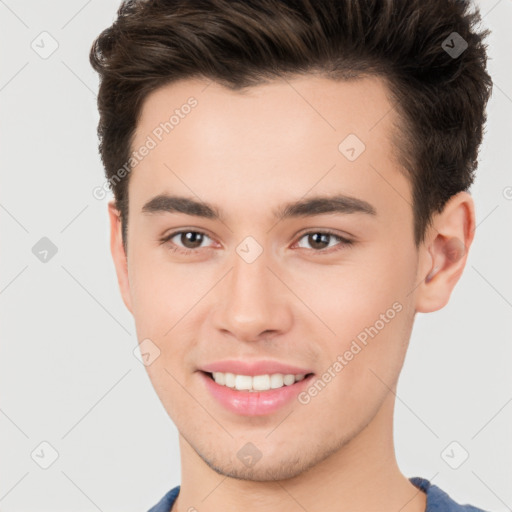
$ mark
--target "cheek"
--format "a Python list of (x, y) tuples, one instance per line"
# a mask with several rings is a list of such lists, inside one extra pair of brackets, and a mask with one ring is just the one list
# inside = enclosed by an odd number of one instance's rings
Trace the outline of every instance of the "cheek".
[(382, 295), (377, 293), (371, 288), (364, 293), (340, 297), (336, 301), (332, 301), (328, 312), (324, 311), (326, 321), (335, 333), (328, 338), (329, 342), (324, 348), (330, 364), (341, 359), (344, 373), (352, 379), (359, 380), (365, 376), (369, 368), (387, 375), (390, 369), (396, 369), (405, 351), (404, 326), (407, 322), (407, 308), (401, 301), (397, 300), (395, 294)]
[(404, 266), (408, 264), (406, 260), (398, 261), (393, 251), (371, 249), (367, 250), (365, 255), (362, 251), (338, 265), (312, 266), (298, 268), (290, 271), (287, 278), (291, 288), (300, 296), (304, 298), (307, 305), (330, 329), (332, 337), (336, 336), (339, 340), (350, 340), (366, 327), (372, 325), (379, 320), (380, 315), (391, 309), (389, 316), (394, 316), (393, 304), (402, 304), (410, 290), (412, 273)]
[(162, 338), (190, 309), (206, 291), (202, 292), (207, 283), (199, 277), (193, 265), (180, 265), (153, 259), (141, 252), (135, 252), (131, 263), (130, 284), (133, 312), (138, 329), (145, 337), (150, 335)]
[[(343, 373), (348, 382), (364, 387), (375, 384), (376, 378), (370, 369), (382, 378), (384, 382), (392, 381), (400, 370), (407, 344), (412, 314), (411, 308), (413, 303), (412, 294), (408, 295), (414, 285), (414, 260), (411, 254), (403, 254), (397, 255), (393, 249), (384, 248), (380, 253), (374, 252), (372, 259), (360, 264), (352, 262), (350, 266), (331, 267), (328, 272), (328, 279), (323, 279), (321, 288), (310, 286), (301, 290), (308, 299), (308, 304), (318, 315), (329, 328), (331, 332), (323, 329), (321, 323), (316, 331), (328, 334), (317, 338), (327, 358), (327, 365), (334, 364), (341, 355), (343, 368), (339, 373)], [(309, 276), (308, 283), (319, 282), (314, 274)]]

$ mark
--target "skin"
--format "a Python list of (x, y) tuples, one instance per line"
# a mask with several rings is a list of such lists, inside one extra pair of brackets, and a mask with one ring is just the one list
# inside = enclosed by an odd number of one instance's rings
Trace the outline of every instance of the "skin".
[[(464, 192), (452, 197), (441, 214), (437, 214), (420, 249), (414, 247), (411, 187), (395, 160), (390, 138), (396, 118), (383, 81), (375, 76), (351, 82), (335, 82), (319, 76), (309, 75), (253, 87), (241, 94), (200, 80), (186, 80), (162, 87), (146, 97), (132, 147), (137, 149), (160, 122), (193, 95), (199, 103), (134, 169), (130, 175), (127, 255), (123, 248), (119, 212), (110, 203), (111, 247), (123, 300), (134, 317), (139, 341), (150, 338), (162, 352), (146, 369), (156, 392), (180, 433), (181, 490), (173, 511), (199, 510), (204, 511), (385, 511), (424, 512), (426, 497), (400, 471), (395, 458), (392, 424), (397, 382), (405, 356), (416, 312), (426, 313), (444, 308), (463, 270), (474, 233), (474, 206), (470, 195)], [(297, 401), (270, 415), (249, 418), (226, 411), (207, 392), (197, 372), (201, 365), (225, 359), (271, 359), (304, 367), (321, 376), (364, 328), (374, 324), (397, 301), (403, 307), (308, 405)], [(282, 204), (308, 196), (341, 193), (370, 202), (378, 214), (325, 214), (277, 221), (271, 212)], [(222, 209), (223, 221), (167, 212), (142, 213), (142, 206), (163, 192), (209, 202)], [(348, 161), (337, 148), (348, 133), (357, 134), (367, 148), (354, 162)], [(236, 246), (251, 235), (264, 250), (250, 265), (236, 253)], [(255, 465), (247, 468), (235, 455), (249, 441), (263, 454)], [(333, 236), (320, 247), (304, 234), (328, 229), (355, 242), (346, 246)], [(208, 234), (194, 246), (180, 235), (163, 244), (160, 238), (182, 228)], [(172, 245), (191, 248), (195, 252), (185, 255), (170, 251)], [(434, 269), (433, 279), (425, 278)]]

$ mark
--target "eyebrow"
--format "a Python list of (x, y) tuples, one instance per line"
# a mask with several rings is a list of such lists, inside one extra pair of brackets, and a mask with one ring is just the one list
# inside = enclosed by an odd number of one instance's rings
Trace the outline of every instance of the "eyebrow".
[[(306, 217), (324, 214), (352, 214), (357, 213), (376, 216), (378, 212), (369, 202), (353, 197), (340, 194), (332, 196), (318, 196), (287, 203), (273, 210), (272, 213), (275, 218), (284, 219), (299, 217)], [(151, 198), (142, 208), (142, 213), (180, 213), (215, 220), (220, 220), (224, 218), (220, 209), (214, 205), (186, 197), (163, 194)]]

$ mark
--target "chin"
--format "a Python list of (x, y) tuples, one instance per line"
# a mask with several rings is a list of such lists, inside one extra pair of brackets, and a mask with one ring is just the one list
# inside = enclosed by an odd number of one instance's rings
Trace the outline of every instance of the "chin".
[(268, 462), (264, 464), (260, 460), (253, 468), (245, 467), (241, 463), (235, 468), (232, 464), (218, 463), (203, 459), (208, 466), (220, 475), (240, 480), (266, 482), (284, 480), (297, 477), (314, 464), (304, 464), (305, 461), (298, 461), (295, 457), (295, 460), (285, 461), (281, 460), (274, 463)]

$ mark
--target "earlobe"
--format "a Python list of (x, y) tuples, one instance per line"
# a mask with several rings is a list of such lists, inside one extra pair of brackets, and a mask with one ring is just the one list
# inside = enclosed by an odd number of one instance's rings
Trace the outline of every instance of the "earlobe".
[(423, 264), (418, 267), (424, 275), (416, 276), (422, 281), (417, 290), (416, 307), (416, 312), (432, 312), (441, 309), (446, 305), (455, 286), (461, 276), (464, 269), (469, 248), (474, 236), (474, 204), (470, 195), (466, 192), (461, 192), (450, 199), (441, 213), (435, 215), (430, 236), (423, 248)]
[(115, 205), (114, 201), (110, 201), (108, 205), (108, 210), (110, 222), (110, 246), (117, 277), (119, 286), (123, 301), (130, 312), (132, 313), (131, 299), (128, 272), (127, 256), (123, 245), (122, 234), (122, 226), (120, 214)]

